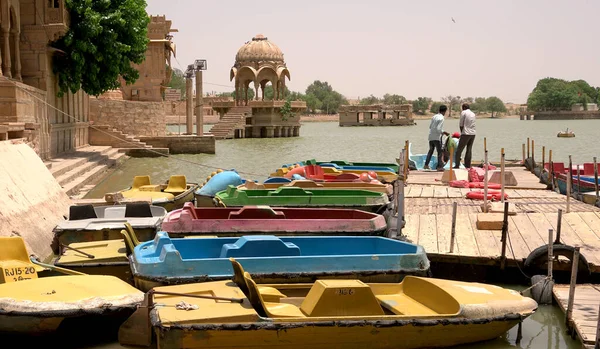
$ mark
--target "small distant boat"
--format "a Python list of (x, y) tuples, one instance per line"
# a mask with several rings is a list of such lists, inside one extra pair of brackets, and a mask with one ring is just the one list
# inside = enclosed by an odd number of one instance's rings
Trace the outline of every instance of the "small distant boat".
[(313, 191), (302, 188), (294, 187), (281, 187), (271, 190), (240, 190), (236, 187), (230, 186), (227, 190), (220, 192), (215, 195), (215, 202), (216, 206), (232, 207), (253, 206), (266, 205), (274, 207), (291, 207), (336, 208), (357, 209), (381, 214), (388, 210), (390, 203), (387, 194), (364, 190), (347, 189), (313, 190)]
[(393, 189), (391, 185), (378, 183), (369, 183), (360, 181), (354, 182), (322, 182), (318, 183), (311, 180), (295, 180), (286, 184), (276, 183), (265, 183), (261, 184), (255, 182), (247, 181), (243, 184), (238, 186), (238, 189), (276, 189), (280, 187), (296, 187), (314, 190), (347, 189), (356, 189), (367, 190), (376, 192), (385, 193), (389, 195), (393, 193)]
[(153, 241), (144, 242), (134, 248), (134, 252), (130, 259), (136, 287), (146, 291), (158, 285), (178, 284), (231, 279), (233, 272), (229, 258), (233, 257), (243, 261), (259, 283), (278, 282), (296, 283), (313, 281), (319, 278), (333, 278), (350, 277), (372, 282), (398, 282), (406, 275), (427, 275), (429, 268), (429, 261), (423, 248), (417, 245), (382, 237), (356, 236), (328, 236), (278, 237), (271, 235), (253, 235), (229, 238), (171, 239), (166, 232), (159, 232)]
[(560, 131), (557, 135), (557, 137), (562, 138), (570, 138), (575, 137), (575, 135), (573, 131), (569, 131), (568, 127), (566, 131)]
[(336, 209), (292, 208), (272, 208), (268, 206), (247, 206), (240, 208), (196, 208), (190, 203), (186, 203), (185, 207), (168, 213), (162, 223), (162, 230), (168, 232), (171, 237), (182, 237), (192, 235), (241, 236), (251, 234), (262, 234), (284, 236), (322, 235), (337, 236), (370, 235), (385, 236), (387, 232), (387, 225), (384, 217), (377, 214), (358, 210)]
[[(30, 261), (22, 237), (0, 237), (0, 291), (0, 333), (7, 334), (38, 335), (56, 331), (64, 320), (70, 318), (84, 321), (91, 318), (112, 321), (119, 319), (123, 321), (132, 314), (144, 298), (144, 294), (130, 285), (112, 276), (96, 276), (77, 273), (69, 271), (73, 275), (38, 278), (38, 272), (45, 270)], [(100, 325), (96, 319), (95, 326)]]
[[(320, 280), (306, 284), (256, 284), (254, 273), (245, 272), (241, 264), (232, 259), (232, 267), (235, 272), (233, 280), (160, 287), (147, 294), (143, 305), (119, 328), (120, 345), (152, 345), (152, 332), (156, 333), (157, 349), (192, 348), (208, 348), (217, 345), (234, 348), (255, 348), (264, 342), (271, 348), (375, 348), (384, 349), (401, 348), (406, 349), (446, 347), (489, 340), (499, 337), (536, 311), (538, 304), (530, 298), (521, 296), (518, 292), (491, 285), (410, 276), (406, 276), (401, 283), (368, 284), (355, 279), (343, 280)], [(188, 304), (187, 311), (175, 310), (176, 304)]]
[(57, 255), (61, 255), (61, 245), (69, 245), (73, 243), (82, 242), (122, 239), (121, 230), (125, 227), (124, 223), (129, 223), (133, 226), (139, 240), (145, 241), (153, 238), (167, 212), (163, 207), (152, 206), (147, 203), (129, 203), (125, 205), (105, 206), (94, 207), (91, 205), (71, 206), (68, 220), (60, 222), (54, 229), (54, 239), (52, 243), (53, 252)]
[[(194, 191), (198, 188), (198, 183), (188, 183), (185, 176), (181, 175), (173, 175), (166, 183), (160, 184), (151, 184), (150, 176), (135, 176), (131, 187), (117, 192), (126, 199), (133, 200), (147, 201), (154, 205), (163, 207), (168, 211), (183, 207), (185, 202), (192, 202), (194, 199)], [(115, 195), (110, 193), (105, 195), (106, 200), (111, 202), (111, 196)]]

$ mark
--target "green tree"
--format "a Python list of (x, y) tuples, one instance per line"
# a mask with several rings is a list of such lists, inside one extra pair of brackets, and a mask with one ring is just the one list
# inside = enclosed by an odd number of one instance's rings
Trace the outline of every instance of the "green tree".
[(570, 110), (573, 104), (577, 103), (580, 98), (576, 85), (572, 84), (562, 79), (550, 78), (546, 78), (539, 80), (536, 86), (529, 96), (527, 101), (528, 109), (532, 111), (549, 111)]
[(412, 102), (414, 112), (420, 114), (425, 114), (429, 108), (430, 103), (431, 104), (432, 100), (431, 98), (425, 97), (418, 97), (418, 99)]
[(398, 105), (405, 104), (409, 101), (403, 96), (395, 94), (391, 95), (386, 93), (383, 97), (383, 104), (388, 105)]
[(312, 93), (307, 93), (305, 98), (306, 98), (307, 107), (311, 113), (316, 113), (318, 109), (319, 110), (320, 110), (322, 106), (322, 102)]
[(381, 102), (381, 100), (373, 95), (368, 96), (370, 97), (361, 98), (359, 103), (362, 105), (373, 105), (380, 104)]
[(452, 116), (452, 112), (453, 110), (457, 111), (461, 109), (455, 109), (456, 107), (460, 108), (460, 104), (462, 100), (460, 96), (457, 96), (449, 95), (445, 97), (442, 97), (442, 101), (446, 103), (448, 105), (449, 113), (449, 118), (453, 117)]
[(491, 112), (491, 117), (494, 118), (494, 113), (496, 113), (496, 117), (498, 112), (506, 112), (507, 110), (505, 105), (501, 99), (495, 96), (493, 96), (486, 99), (485, 104), (487, 106), (487, 110)]
[(431, 113), (433, 113), (437, 114), (439, 111), (440, 106), (444, 104), (441, 102), (435, 101), (437, 102), (432, 102), (430, 110)]
[(171, 80), (168, 85), (171, 88), (176, 89), (180, 89), (182, 98), (185, 98), (186, 94), (186, 80), (184, 74), (180, 69), (174, 68), (172, 73)]
[(336, 114), (340, 106), (348, 103), (346, 99), (339, 93), (333, 90), (332, 86), (327, 83), (316, 80), (306, 88), (306, 101), (309, 109), (314, 112), (318, 109), (330, 114)]
[(486, 101), (486, 98), (480, 97), (478, 97), (474, 99), (474, 101), (470, 104), (471, 110), (472, 110), (480, 113), (489, 111)]
[(120, 77), (128, 84), (134, 83), (139, 77), (139, 73), (131, 64), (139, 64), (144, 61), (148, 43), (147, 34), (147, 27), (149, 19), (145, 9), (147, 5), (145, 0), (94, 1), (90, 0), (66, 0), (65, 5), (69, 12), (70, 24), (69, 29), (66, 34), (50, 45), (58, 50), (54, 55), (54, 71), (58, 78), (58, 95), (62, 96), (67, 91), (76, 92), (80, 89), (91, 95), (97, 96), (107, 91), (121, 87)]
[[(235, 100), (236, 100), (236, 96), (235, 91), (231, 92), (226, 92), (219, 94), (219, 96), (224, 97), (231, 97)], [(248, 91), (248, 99), (249, 101), (254, 99), (255, 95), (254, 89), (253, 88), (249, 88)], [(242, 95), (242, 99), (244, 98)]]

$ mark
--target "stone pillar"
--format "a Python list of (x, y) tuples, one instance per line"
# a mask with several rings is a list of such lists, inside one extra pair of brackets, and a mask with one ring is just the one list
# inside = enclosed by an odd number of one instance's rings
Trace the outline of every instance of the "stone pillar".
[[(259, 99), (259, 87), (260, 85), (258, 81), (254, 81), (255, 93), (255, 97), (254, 99), (258, 101)], [(264, 90), (262, 93), (263, 99), (264, 101)]]
[(281, 99), (284, 100), (286, 99), (285, 92), (285, 74), (282, 78), (281, 83), (282, 87), (281, 88)]
[(188, 78), (186, 80), (186, 134), (192, 134), (193, 132), (193, 84), (192, 79)]
[(203, 73), (201, 69), (196, 72), (196, 128), (196, 132), (198, 136), (203, 136), (204, 133), (203, 128)]
[(15, 51), (15, 79), (22, 81), (20, 55), (20, 33), (18, 30), (14, 30), (16, 31), (13, 31), (13, 36)]
[(261, 138), (261, 127), (258, 127), (256, 126), (252, 128), (251, 138)]
[(2, 28), (3, 37), (4, 41), (3, 49), (4, 57), (3, 56), (4, 68), (3, 66), (4, 75), (10, 78), (12, 77), (11, 68), (10, 42), (10, 33), (8, 28)]
[(266, 138), (274, 138), (274, 131), (275, 127), (273, 126), (267, 126), (266, 129)]
[(283, 137), (282, 131), (282, 127), (276, 126), (275, 125), (274, 130), (273, 137), (276, 138)]
[(293, 137), (299, 137), (300, 126), (294, 126), (293, 131)]

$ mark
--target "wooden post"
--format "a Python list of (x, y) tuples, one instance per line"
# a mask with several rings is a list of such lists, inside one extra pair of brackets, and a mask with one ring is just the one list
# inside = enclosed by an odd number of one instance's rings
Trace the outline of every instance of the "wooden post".
[(525, 148), (526, 146), (523, 142), (522, 147), (522, 156), (523, 160), (522, 161), (523, 165), (525, 165), (526, 157), (526, 152)]
[(572, 188), (572, 179), (573, 181), (572, 175), (573, 177), (572, 170), (572, 162), (571, 155), (569, 155), (569, 173), (567, 177), (567, 190), (566, 195), (567, 193), (566, 213), (570, 213), (570, 200)]
[(453, 202), (452, 221), (451, 235), (450, 246), (450, 251), (448, 252), (452, 253), (454, 252), (455, 234), (456, 230), (456, 226), (457, 206), (457, 202)]
[(527, 141), (527, 158), (531, 157), (530, 156), (530, 139), (528, 136)]
[(484, 137), (484, 153), (487, 152), (487, 139), (488, 138)]
[(542, 148), (542, 161), (540, 175), (540, 179), (542, 176), (542, 174), (545, 168), (545, 160), (546, 150), (544, 145)]
[(555, 175), (554, 170), (553, 161), (550, 161), (549, 165), (550, 169), (550, 175), (551, 187), (552, 191), (556, 191), (555, 184)]
[(504, 202), (504, 211), (503, 220), (502, 233), (501, 240), (502, 244), (501, 257), (501, 270), (504, 270), (506, 265), (506, 246), (507, 242), (508, 226), (508, 213), (509, 209), (508, 206), (509, 206), (508, 202)]
[(535, 155), (534, 140), (531, 140), (531, 152), (532, 164), (531, 173), (534, 173), (535, 171)]
[(450, 151), (449, 160), (450, 165), (449, 166), (449, 174), (448, 185), (451, 183), (449, 182), (453, 180), (453, 173), (454, 161), (453, 157), (454, 155), (454, 151)]
[(600, 349), (600, 307), (599, 307), (597, 327), (596, 336), (596, 340), (595, 344), (594, 349)]
[(596, 199), (596, 203), (597, 205), (600, 200), (598, 180), (598, 169), (597, 158), (595, 157), (593, 158), (594, 164), (594, 173), (595, 185)]
[(397, 180), (393, 182), (393, 199), (394, 197), (393, 206), (393, 215), (397, 214), (398, 210), (398, 207), (397, 200), (399, 192), (398, 186), (398, 182)]
[(548, 275), (549, 281), (552, 281), (553, 277), (553, 229), (549, 229), (548, 248)]
[(504, 148), (502, 148), (501, 151), (501, 198), (501, 202), (504, 203), (505, 199), (505, 194), (504, 196), (505, 190), (505, 155)]
[(577, 197), (579, 200), (580, 196), (581, 184), (581, 180), (579, 168), (579, 164), (578, 166), (577, 173), (578, 184), (577, 182), (577, 193), (578, 195)]
[(571, 274), (569, 294), (567, 310), (566, 315), (566, 322), (567, 330), (571, 328), (572, 315), (575, 295), (577, 278), (579, 258), (580, 252), (580, 247), (575, 247), (574, 255), (573, 257)]
[(404, 152), (404, 156), (403, 160), (404, 164), (403, 172), (404, 176), (403, 180), (406, 181), (408, 175), (409, 167), (409, 142), (407, 139), (405, 142)]
[(488, 203), (487, 197), (488, 195), (488, 166), (489, 168), (488, 161), (488, 153), (489, 152), (485, 151), (485, 157), (484, 164), (485, 168), (484, 187), (484, 214), (488, 212), (487, 202)]
[(556, 239), (554, 243), (556, 244), (560, 244), (561, 233), (562, 221), (562, 217), (563, 211), (564, 210), (560, 209), (558, 211), (557, 221), (557, 225), (556, 226), (557, 230)]
[(397, 237), (402, 236), (402, 224), (404, 216), (404, 193), (405, 179), (403, 176), (401, 179), (397, 181), (398, 183), (398, 195), (397, 202), (398, 210), (397, 219), (396, 226), (397, 224), (396, 235)]

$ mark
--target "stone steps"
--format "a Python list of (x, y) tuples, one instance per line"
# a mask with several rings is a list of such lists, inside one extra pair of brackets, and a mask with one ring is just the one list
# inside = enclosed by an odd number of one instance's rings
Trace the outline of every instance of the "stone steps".
[(98, 160), (114, 149), (108, 146), (91, 146), (89, 147), (81, 148), (75, 152), (58, 158), (54, 158), (44, 164), (51, 170), (52, 175), (56, 178), (88, 162)]
[(91, 129), (90, 132), (90, 143), (96, 145), (106, 145), (111, 146), (114, 148), (152, 148), (151, 146), (141, 141), (135, 136), (124, 133), (108, 125), (94, 125), (97, 130)]
[(245, 114), (239, 113), (228, 113), (221, 118), (218, 123), (211, 128), (210, 133), (214, 135), (218, 139), (233, 138), (233, 133), (235, 129), (242, 126), (245, 122)]

